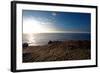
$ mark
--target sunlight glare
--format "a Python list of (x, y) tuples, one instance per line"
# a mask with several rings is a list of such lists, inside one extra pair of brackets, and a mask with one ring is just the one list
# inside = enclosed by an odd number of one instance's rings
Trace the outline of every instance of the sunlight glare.
[(42, 22), (37, 21), (33, 19), (34, 20), (30, 19), (27, 19), (23, 21), (23, 33), (41, 33), (46, 31), (46, 30), (43, 26), (42, 27), (40, 23)]

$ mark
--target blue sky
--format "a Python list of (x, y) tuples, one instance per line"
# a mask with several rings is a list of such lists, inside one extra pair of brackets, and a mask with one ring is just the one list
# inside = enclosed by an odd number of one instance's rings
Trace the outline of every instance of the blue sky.
[[(46, 11), (42, 11), (28, 10), (23, 10), (23, 21), (31, 20), (35, 20), (39, 22), (41, 26), (42, 26), (46, 27), (44, 29), (46, 28), (45, 32), (46, 30), (53, 31), (61, 31), (64, 32), (62, 31), (67, 32), (69, 31), (70, 33), (70, 31), (73, 32), (84, 32), (89, 33), (91, 28), (90, 29), (91, 25), (91, 14), (89, 13), (82, 13), (68, 12), (60, 12)], [(23, 24), (23, 26), (26, 25), (35, 25), (33, 24)], [(35, 28), (34, 26), (33, 28)]]

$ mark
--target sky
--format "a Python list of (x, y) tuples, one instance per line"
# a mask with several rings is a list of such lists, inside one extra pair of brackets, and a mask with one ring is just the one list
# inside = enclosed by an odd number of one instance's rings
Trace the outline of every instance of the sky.
[(91, 21), (91, 14), (89, 13), (84, 13), (68, 12), (60, 12), (48, 11), (44, 11), (28, 10), (23, 10), (23, 33), (47, 33), (45, 32), (50, 33), (90, 33)]

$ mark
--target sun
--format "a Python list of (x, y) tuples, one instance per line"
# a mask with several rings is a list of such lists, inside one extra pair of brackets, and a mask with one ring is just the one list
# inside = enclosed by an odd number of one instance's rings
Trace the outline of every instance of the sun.
[(40, 21), (38, 21), (34, 19), (27, 19), (23, 21), (23, 33), (42, 33), (46, 31), (48, 30), (42, 26)]

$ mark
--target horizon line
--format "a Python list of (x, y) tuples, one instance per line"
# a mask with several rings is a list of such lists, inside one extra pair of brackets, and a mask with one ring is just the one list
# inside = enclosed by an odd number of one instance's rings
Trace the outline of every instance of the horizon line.
[(61, 31), (57, 32), (59, 31), (55, 32), (54, 31), (52, 32), (39, 32), (27, 33), (22, 33), (25, 34), (29, 34), (38, 33), (36, 34), (41, 33), (86, 33), (90, 34), (92, 32), (75, 32), (69, 31), (71, 32), (65, 31)]

